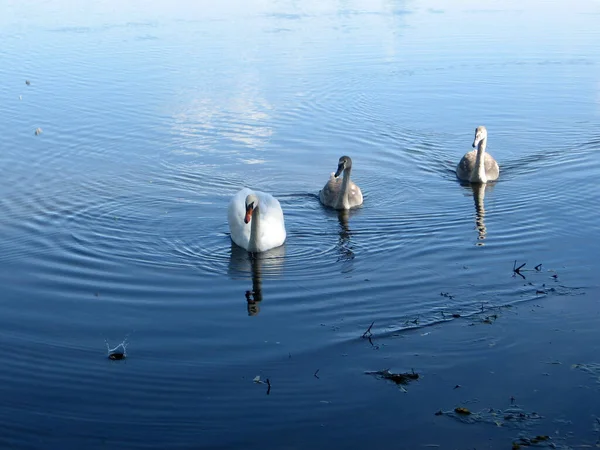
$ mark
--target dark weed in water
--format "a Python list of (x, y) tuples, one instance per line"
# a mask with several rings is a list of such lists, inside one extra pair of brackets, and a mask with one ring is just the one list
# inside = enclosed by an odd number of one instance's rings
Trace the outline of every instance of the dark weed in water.
[[(524, 447), (528, 447), (533, 446), (540, 447), (539, 443), (549, 443), (550, 439), (549, 435), (538, 435), (532, 438), (522, 437), (520, 438), (512, 444), (512, 450), (516, 450), (520, 449)], [(552, 443), (549, 448), (555, 448)]]
[(450, 417), (467, 424), (486, 423), (493, 424), (497, 426), (501, 426), (521, 428), (528, 428), (543, 417), (535, 412), (527, 412), (516, 406), (512, 406), (504, 410), (489, 408), (476, 412), (471, 411), (464, 407), (458, 407), (450, 411), (445, 411), (439, 410), (434, 414), (439, 416), (444, 415)]
[(380, 378), (393, 381), (395, 383), (400, 387), (403, 392), (407, 391), (401, 386), (407, 384), (412, 381), (419, 379), (419, 374), (413, 371), (404, 373), (392, 373), (389, 369), (385, 369), (380, 371), (371, 371), (365, 372), (365, 374), (374, 375)]

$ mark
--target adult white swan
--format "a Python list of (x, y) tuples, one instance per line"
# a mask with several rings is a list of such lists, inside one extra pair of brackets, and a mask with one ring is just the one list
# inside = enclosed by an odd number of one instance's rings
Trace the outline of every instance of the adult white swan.
[(228, 220), (232, 241), (239, 246), (250, 252), (262, 252), (282, 245), (286, 238), (286, 233), (283, 214), (279, 201), (269, 194), (244, 188), (231, 199), (228, 210)]
[(478, 126), (475, 131), (475, 138), (472, 145), (476, 150), (466, 153), (460, 161), (456, 169), (456, 173), (458, 178), (464, 181), (468, 181), (472, 183), (484, 183), (496, 180), (499, 176), (499, 166), (493, 157), (485, 151), (487, 143), (487, 129), (483, 126)]
[[(350, 180), (352, 165), (352, 159), (348, 156), (343, 156), (339, 159), (337, 171), (331, 174), (329, 180), (319, 194), (320, 201), (325, 205), (340, 210), (346, 210), (363, 204), (363, 196), (359, 187)], [(343, 172), (343, 179), (339, 179), (339, 175)]]

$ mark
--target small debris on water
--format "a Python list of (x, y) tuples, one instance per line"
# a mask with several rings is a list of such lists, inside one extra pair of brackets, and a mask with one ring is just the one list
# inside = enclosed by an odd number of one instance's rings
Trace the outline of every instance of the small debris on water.
[(39, 135), (42, 134), (43, 130), (42, 129), (38, 127), (38, 129), (37, 127), (34, 133), (35, 135)]
[(434, 414), (438, 416), (445, 415), (466, 424), (487, 423), (497, 426), (516, 428), (525, 428), (531, 425), (536, 421), (544, 418), (535, 412), (527, 412), (517, 406), (512, 406), (504, 410), (488, 408), (475, 412), (463, 407), (458, 407), (449, 411), (444, 411), (440, 410)]
[(269, 395), (271, 390), (271, 384), (269, 379), (268, 378), (263, 382), (260, 377), (260, 375), (257, 375), (253, 380), (254, 383), (261, 384), (266, 384), (267, 386), (267, 387), (266, 395)]
[(107, 349), (107, 353), (108, 359), (113, 360), (122, 360), (127, 357), (126, 348), (128, 344), (127, 337), (114, 348), (110, 348), (109, 344), (106, 339), (105, 342)]
[(572, 364), (571, 368), (576, 369), (578, 369), (588, 373), (595, 377), (597, 382), (600, 383), (600, 364), (598, 363), (588, 363), (586, 364), (578, 363), (573, 365)]
[(543, 442), (550, 440), (550, 437), (547, 435), (539, 435), (532, 438), (528, 438), (522, 437), (517, 441), (513, 442), (512, 447), (513, 450), (517, 450), (523, 447), (527, 447)]
[(365, 331), (361, 337), (364, 338), (369, 338), (373, 336), (373, 334), (371, 331), (372, 328), (374, 324), (374, 320), (369, 326), (367, 330)]
[(29, 86), (31, 84), (29, 80), (27, 80), (26, 79), (25, 84)]
[(496, 319), (497, 321), (498, 316), (497, 314), (494, 314), (487, 316), (481, 320), (482, 323), (487, 324), (492, 324)]
[(414, 372), (414, 369), (410, 372), (402, 373), (393, 373), (389, 371), (389, 369), (378, 371), (373, 371), (365, 372), (366, 374), (375, 375), (384, 379), (390, 380), (397, 384), (405, 385), (412, 381), (419, 379), (419, 374)]

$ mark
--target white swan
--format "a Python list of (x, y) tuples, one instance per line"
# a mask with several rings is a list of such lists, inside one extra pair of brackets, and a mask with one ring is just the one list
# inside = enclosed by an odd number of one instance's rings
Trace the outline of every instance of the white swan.
[(279, 201), (269, 194), (258, 191), (253, 191), (247, 188), (238, 191), (230, 202), (228, 210), (228, 220), (232, 241), (239, 246), (250, 252), (263, 252), (282, 245), (286, 238), (286, 233), (283, 214)]
[[(331, 174), (329, 180), (319, 194), (320, 201), (325, 205), (338, 210), (346, 210), (363, 204), (363, 196), (359, 187), (350, 180), (352, 165), (352, 159), (348, 156), (343, 156), (339, 159), (337, 171)], [(338, 178), (343, 170), (343, 179)]]
[(484, 183), (496, 180), (499, 176), (499, 167), (496, 161), (490, 154), (485, 152), (487, 141), (487, 129), (483, 126), (478, 126), (475, 131), (475, 138), (472, 146), (477, 149), (467, 153), (462, 158), (457, 166), (456, 171), (457, 177), (464, 181), (468, 181), (472, 183)]

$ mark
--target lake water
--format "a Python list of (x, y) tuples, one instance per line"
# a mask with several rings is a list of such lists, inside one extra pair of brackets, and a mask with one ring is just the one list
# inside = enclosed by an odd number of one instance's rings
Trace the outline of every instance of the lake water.
[[(598, 293), (600, 198), (600, 3), (596, 1), (305, 1), (286, 0), (198, 2), (20, 2), (0, 1), (1, 244), (0, 361), (0, 441), (2, 448), (275, 448), (422, 448), (506, 448), (529, 428), (466, 423), (433, 413), (463, 405), (475, 410), (508, 408), (511, 395), (524, 410), (542, 414), (529, 433), (548, 434), (562, 446), (595, 443), (600, 390), (593, 377), (570, 365), (599, 362)], [(230, 244), (227, 221), (228, 201), (243, 185), (271, 193), (282, 203), (288, 235), (285, 246), (254, 258)], [(500, 181), (481, 190), (458, 184), (453, 169), (471, 145), (477, 125), (488, 127), (488, 150), (501, 165)], [(353, 158), (353, 180), (363, 189), (364, 206), (343, 216), (320, 205), (317, 195), (344, 153)], [(364, 372), (387, 369), (401, 373), (414, 369), (422, 377), (403, 389)], [(127, 358), (110, 362), (106, 350), (126, 340)], [(372, 340), (360, 338), (372, 322)], [(531, 270), (513, 274), (514, 263)], [(246, 301), (249, 289), (257, 302)]]

